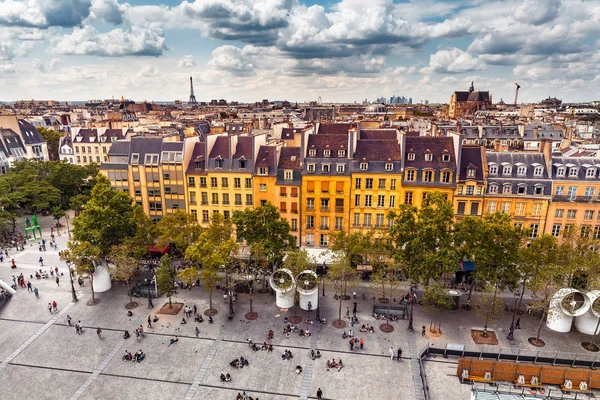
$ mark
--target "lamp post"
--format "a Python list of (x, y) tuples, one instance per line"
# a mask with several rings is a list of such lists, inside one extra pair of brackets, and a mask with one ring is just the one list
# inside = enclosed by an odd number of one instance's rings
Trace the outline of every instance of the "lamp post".
[(410, 297), (411, 306), (410, 310), (409, 321), (408, 329), (409, 331), (413, 331), (413, 317), (414, 299), (415, 301), (414, 294), (414, 286), (415, 285), (411, 284), (410, 289), (411, 296)]
[(65, 214), (66, 224), (67, 222), (68, 237), (71, 238), (71, 236), (69, 224), (69, 214), (68, 209)]
[(74, 285), (73, 276), (73, 271), (71, 267), (71, 262), (69, 261), (67, 261), (67, 266), (69, 270), (69, 275), (72, 292), (72, 300), (73, 302), (77, 302), (78, 300), (75, 289)]
[(512, 321), (509, 329), (509, 333), (507, 337), (508, 340), (513, 340), (514, 338), (514, 327), (516, 314), (517, 302), (520, 296), (520, 291), (517, 289), (514, 293), (514, 297), (515, 301), (514, 303)]

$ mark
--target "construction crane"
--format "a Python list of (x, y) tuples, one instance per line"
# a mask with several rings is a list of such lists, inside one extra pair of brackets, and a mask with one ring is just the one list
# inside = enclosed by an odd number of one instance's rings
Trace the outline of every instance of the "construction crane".
[(521, 88), (519, 84), (517, 83), (515, 83), (516, 87), (515, 95), (514, 99), (514, 103), (515, 107), (517, 105), (519, 89)]

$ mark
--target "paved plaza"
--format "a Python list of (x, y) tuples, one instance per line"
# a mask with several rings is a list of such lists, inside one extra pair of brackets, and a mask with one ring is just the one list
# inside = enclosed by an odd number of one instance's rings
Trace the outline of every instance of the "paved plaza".
[[(305, 338), (293, 334), (287, 339), (282, 333), (284, 316), (293, 316), (293, 310), (283, 312), (276, 307), (273, 295), (257, 294), (252, 305), (260, 318), (247, 322), (243, 317), (249, 310), (248, 298), (241, 295), (235, 307), (236, 315), (232, 321), (226, 320), (227, 307), (218, 291), (214, 295), (214, 304), (219, 311), (211, 325), (207, 322), (180, 324), (184, 310), (173, 316), (159, 314), (159, 321), (146, 329), (146, 319), (151, 311), (153, 316), (165, 302), (165, 298), (155, 300), (155, 307), (149, 312), (146, 299), (136, 299), (140, 304), (129, 317), (124, 306), (129, 302), (124, 285), (116, 283), (111, 291), (99, 294), (100, 303), (94, 306), (85, 304), (91, 299), (88, 280), (83, 288), (75, 284), (80, 301), (72, 304), (66, 265), (55, 251), (41, 252), (46, 270), (57, 266), (62, 274), (59, 287), (53, 279), (31, 279), (32, 285), (39, 287), (40, 299), (22, 287), (0, 312), (0, 385), (3, 399), (41, 399), (235, 399), (237, 393), (245, 391), (255, 399), (299, 399), (316, 398), (317, 389), (321, 388), (326, 399), (422, 399), (417, 354), (428, 345), (443, 347), (448, 343), (459, 343), (475, 347), (470, 337), (470, 329), (484, 324), (468, 311), (447, 312), (442, 316), (421, 306), (415, 306), (415, 333), (408, 333), (406, 320), (393, 322), (394, 332), (360, 333), (357, 325), (353, 331), (365, 339), (365, 349), (350, 351), (348, 340), (341, 337), (342, 331), (330, 325), (300, 325), (311, 330), (313, 337)], [(432, 358), (424, 360), (432, 400), (469, 399), (471, 387), (457, 383), (455, 359)], [(526, 341), (534, 334), (539, 320), (527, 315), (521, 317), (522, 330), (516, 331), (514, 342), (505, 339), (512, 314), (507, 313), (502, 320), (491, 325), (500, 341), (499, 347), (515, 351), (538, 351)], [(9, 283), (12, 276), (22, 273), (28, 278), (39, 266), (40, 253), (36, 243), (19, 252), (9, 250), (9, 259), (0, 264), (0, 278)], [(590, 337), (576, 333), (560, 334), (550, 332), (544, 326), (541, 337), (548, 343), (545, 350), (584, 353), (578, 343)], [(172, 299), (202, 311), (208, 308), (208, 294), (201, 288), (181, 291)], [(372, 301), (359, 298), (366, 289), (360, 287), (358, 299), (344, 302), (343, 310), (357, 300), (359, 324), (382, 325), (371, 315)], [(331, 322), (337, 315), (338, 304), (333, 298), (333, 293), (326, 288), (326, 297), (321, 296), (321, 315)], [(440, 338), (421, 337), (420, 327), (441, 318), (443, 334)], [(246, 343), (249, 338), (258, 343), (267, 341), (275, 346), (273, 353), (252, 351)], [(144, 351), (146, 359), (140, 363), (123, 362), (121, 358), (126, 349), (132, 353), (139, 349)], [(332, 358), (344, 360), (344, 367), (341, 371), (325, 369), (325, 361)], [(248, 359), (250, 365), (242, 369), (231, 368), (228, 363), (241, 355)], [(80, 336), (65, 321), (67, 313), (85, 328)], [(403, 359), (391, 361), (388, 353), (390, 346), (403, 349)], [(137, 343), (132, 331), (141, 323), (147, 335)], [(281, 354), (286, 348), (293, 352), (293, 360), (282, 361)], [(50, 314), (46, 305), (52, 301), (58, 302), (58, 312)], [(49, 232), (50, 218), (41, 217), (40, 223), (45, 232)], [(322, 358), (314, 361), (310, 359), (310, 350), (320, 350)], [(220, 382), (220, 373), (231, 373), (231, 382)], [(57, 238), (59, 249), (64, 249), (67, 237), (63, 235)], [(315, 318), (315, 312), (300, 311), (299, 316)], [(275, 331), (274, 340), (266, 341), (269, 328)], [(94, 334), (97, 326), (104, 332), (101, 340)], [(180, 336), (179, 342), (169, 346), (172, 335)], [(14, 258), (18, 267), (15, 271), (10, 268), (10, 258)], [(123, 330), (128, 330), (133, 337), (123, 340)], [(299, 375), (294, 372), (298, 364), (304, 371)], [(201, 331), (198, 338), (194, 331), (197, 325)]]

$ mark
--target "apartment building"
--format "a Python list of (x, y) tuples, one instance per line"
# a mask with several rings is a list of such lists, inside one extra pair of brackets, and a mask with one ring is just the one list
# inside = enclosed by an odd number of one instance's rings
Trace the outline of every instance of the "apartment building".
[(455, 218), (459, 219), (466, 215), (475, 216), (483, 216), (483, 208), (484, 196), (486, 189), (486, 185), (487, 165), (485, 161), (485, 149), (481, 146), (465, 145), (461, 147), (459, 166), (457, 170), (457, 184), (454, 199)]

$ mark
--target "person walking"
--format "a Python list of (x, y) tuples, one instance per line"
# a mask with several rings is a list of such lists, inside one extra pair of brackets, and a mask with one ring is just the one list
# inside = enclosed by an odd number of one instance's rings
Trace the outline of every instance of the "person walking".
[(320, 389), (322, 388), (318, 388), (317, 393), (316, 392), (317, 398), (318, 400), (322, 400), (323, 394), (322, 390)]
[(392, 347), (390, 347), (389, 352), (391, 361), (392, 360), (393, 360), (394, 355), (395, 351), (394, 353), (394, 348)]
[(66, 316), (66, 320), (69, 326), (71, 326), (71, 319), (70, 315), (67, 314)]
[(147, 326), (148, 328), (152, 328), (152, 322), (150, 314), (147, 319)]
[(39, 260), (40, 265), (43, 266), (44, 265), (43, 262), (44, 261), (42, 257), (40, 257)]
[(400, 362), (402, 355), (402, 349), (399, 347), (398, 346), (397, 353), (397, 361)]
[(422, 327), (422, 337), (425, 337), (426, 335), (426, 327), (424, 324)]
[(520, 319), (519, 317), (516, 321), (515, 325), (515, 329), (521, 329), (520, 324)]
[(28, 291), (34, 292), (33, 291), (33, 289), (30, 281), (28, 281), (27, 284)]
[(362, 351), (364, 344), (364, 340), (361, 336), (359, 343), (360, 344), (360, 348)]
[(353, 316), (356, 317), (357, 309), (357, 302), (353, 302), (354, 306), (353, 304)]
[(59, 278), (57, 274), (56, 279), (56, 283), (58, 287), (59, 285)]
[(16, 288), (17, 285), (17, 280), (15, 276), (13, 274), (12, 279), (13, 283)]
[(195, 316), (197, 313), (197, 307), (195, 304), (193, 307), (193, 312)]
[(195, 334), (198, 339), (199, 337), (199, 335), (200, 331), (198, 327), (196, 327), (195, 330)]
[(48, 303), (48, 309), (50, 314), (52, 314), (52, 303)]
[(350, 346), (350, 351), (352, 351), (354, 346), (354, 338), (351, 338), (349, 342)]
[(53, 301), (52, 303), (52, 307), (55, 313), (56, 311), (57, 313), (57, 305), (56, 301)]
[(58, 267), (55, 267), (55, 272), (58, 277)]
[(35, 287), (33, 291), (35, 295), (35, 296), (39, 298), (39, 292), (37, 287)]
[(97, 327), (97, 328), (96, 332), (99, 339), (102, 339), (101, 335), (102, 331), (101, 328)]

